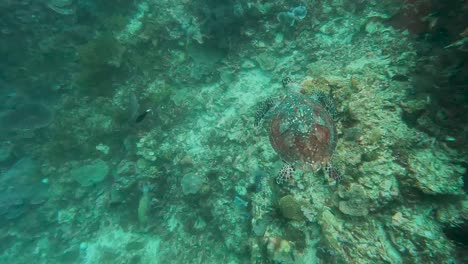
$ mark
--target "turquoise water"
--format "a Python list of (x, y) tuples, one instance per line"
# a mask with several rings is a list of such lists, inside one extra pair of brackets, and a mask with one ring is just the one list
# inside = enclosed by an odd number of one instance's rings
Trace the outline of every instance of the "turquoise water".
[(327, 263), (468, 263), (468, 201), (464, 181), (467, 177), (468, 155), (467, 5), (462, 1), (374, 1), (370, 0), (294, 1), (200, 0), (188, 1), (80, 0), (2, 1), (0, 7), (0, 263)]

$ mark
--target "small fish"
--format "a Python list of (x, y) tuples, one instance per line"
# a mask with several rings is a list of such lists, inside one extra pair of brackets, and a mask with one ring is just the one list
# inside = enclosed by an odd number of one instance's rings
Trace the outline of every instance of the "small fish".
[(142, 122), (145, 118), (150, 111), (151, 113), (151, 109), (148, 109), (146, 110), (135, 119), (135, 122), (138, 123)]
[(282, 82), (283, 88), (287, 88), (293, 81), (292, 80), (289, 76), (286, 76), (286, 77), (282, 79)]

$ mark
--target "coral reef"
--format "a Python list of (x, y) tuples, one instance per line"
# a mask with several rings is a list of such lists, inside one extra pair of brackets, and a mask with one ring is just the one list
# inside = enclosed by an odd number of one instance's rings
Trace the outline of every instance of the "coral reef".
[(466, 263), (468, 219), (467, 179), (468, 142), (466, 40), (466, 5), (461, 1), (363, 1), (345, 0), (289, 2), (285, 1), (212, 0), (178, 1), (105, 1), (50, 0), (44, 1), (0, 1), (0, 55), (0, 250), (0, 263), (435, 263)]

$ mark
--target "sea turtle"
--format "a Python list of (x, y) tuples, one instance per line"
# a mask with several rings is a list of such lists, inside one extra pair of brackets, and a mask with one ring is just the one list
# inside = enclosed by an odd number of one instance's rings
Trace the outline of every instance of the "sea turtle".
[[(272, 147), (284, 162), (284, 165), (276, 179), (277, 183), (281, 184), (291, 178), (294, 172), (295, 168), (316, 171), (322, 168), (326, 169), (329, 176), (335, 179), (340, 177), (338, 171), (332, 168), (330, 162), (337, 143), (337, 133), (334, 120), (337, 114), (333, 99), (328, 95), (321, 91), (315, 91), (309, 94), (304, 94), (297, 92), (290, 91), (284, 96), (268, 99), (259, 106), (256, 113), (255, 123), (256, 127), (262, 124), (269, 130), (269, 139)], [(283, 86), (286, 88), (291, 85), (292, 81), (288, 78), (283, 80)]]

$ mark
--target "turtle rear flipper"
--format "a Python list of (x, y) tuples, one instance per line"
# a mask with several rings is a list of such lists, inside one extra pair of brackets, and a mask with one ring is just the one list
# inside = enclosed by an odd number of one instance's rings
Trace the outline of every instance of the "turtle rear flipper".
[(282, 184), (289, 181), (293, 178), (295, 170), (294, 166), (291, 165), (291, 164), (284, 162), (283, 166), (278, 175), (276, 178), (276, 183), (281, 185)]
[(274, 105), (274, 100), (273, 98), (269, 98), (263, 102), (259, 104), (256, 111), (254, 124), (257, 128), (260, 125), (263, 120), (265, 116), (268, 112)]

